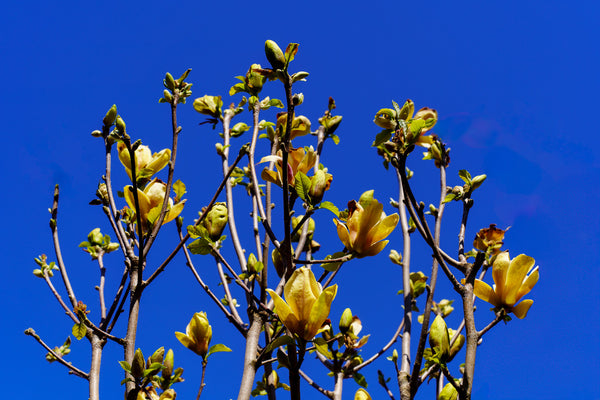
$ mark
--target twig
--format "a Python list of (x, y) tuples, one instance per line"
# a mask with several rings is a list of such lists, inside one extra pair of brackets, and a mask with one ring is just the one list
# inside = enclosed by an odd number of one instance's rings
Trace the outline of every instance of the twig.
[(386, 345), (384, 346), (376, 353), (368, 359), (352, 369), (352, 372), (356, 372), (370, 364), (377, 359), (382, 355), (397, 341), (398, 337), (402, 337), (401, 332), (404, 326), (404, 318), (399, 325), (395, 333)]
[(106, 308), (104, 291), (105, 281), (105, 269), (103, 261), (103, 256), (104, 252), (102, 249), (99, 253), (97, 258), (100, 269), (100, 281), (98, 289), (99, 293), (99, 297), (101, 312), (101, 319), (100, 324), (102, 324), (106, 318), (107, 312)]
[(84, 379), (89, 380), (89, 375), (85, 372), (72, 365), (72, 364), (67, 362), (59, 355), (46, 344), (36, 333), (34, 329), (28, 327), (24, 333), (29, 336), (31, 336), (51, 354), (55, 357), (58, 362), (66, 367), (75, 375)]
[(312, 387), (322, 394), (329, 398), (333, 398), (333, 392), (330, 391), (325, 389), (318, 384), (303, 371), (301, 369), (298, 371), (300, 376)]
[[(206, 207), (207, 211), (196, 221), (195, 225), (201, 224), (208, 212), (212, 207), (226, 184), (231, 174), (239, 162), (243, 157), (245, 153), (240, 152), (234, 163), (230, 167), (226, 175), (220, 184), (212, 199)], [(189, 232), (186, 235), (180, 238), (180, 241), (175, 248), (163, 262), (144, 283), (144, 286), (148, 286), (166, 267), (181, 249), (190, 237)]]
[(217, 268), (222, 284), (225, 293), (225, 297), (228, 303), (231, 313), (238, 322), (238, 323), (243, 324), (243, 322), (237, 311), (236, 304), (230, 292), (229, 285), (227, 281), (227, 278), (223, 272), (222, 265), (218, 260), (217, 262)]
[(58, 234), (58, 227), (57, 216), (58, 210), (59, 190), (59, 186), (55, 185), (51, 215), (50, 225), (52, 233), (53, 241), (57, 262), (66, 291), (73, 308), (77, 305), (77, 299), (71, 286), (64, 261), (62, 256)]

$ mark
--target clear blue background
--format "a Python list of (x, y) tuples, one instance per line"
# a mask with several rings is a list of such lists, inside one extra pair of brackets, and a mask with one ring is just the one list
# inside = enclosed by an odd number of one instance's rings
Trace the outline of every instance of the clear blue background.
[[(599, 6), (590, 0), (571, 5), (558, 1), (506, 2), (274, 2), (45, 2), (35, 1), (5, 4), (0, 15), (0, 73), (3, 83), (0, 112), (3, 129), (4, 264), (0, 300), (5, 311), (2, 325), (4, 397), (80, 399), (88, 395), (85, 381), (68, 375), (63, 367), (44, 361), (45, 350), (21, 332), (31, 325), (52, 347), (62, 343), (72, 327), (41, 280), (32, 276), (33, 258), (44, 252), (54, 259), (47, 222), (54, 184), (62, 185), (59, 225), (65, 258), (77, 293), (97, 319), (97, 267), (77, 246), (96, 225), (109, 232), (102, 210), (87, 205), (103, 172), (103, 144), (88, 134), (99, 127), (106, 110), (116, 102), (131, 135), (157, 151), (170, 145), (169, 107), (158, 103), (165, 71), (178, 75), (191, 66), (194, 98), (207, 94), (224, 95), (253, 62), (268, 64), (262, 51), (265, 39), (301, 43), (293, 69), (310, 71), (308, 82), (296, 85), (306, 98), (299, 111), (316, 123), (332, 95), (344, 120), (338, 131), (341, 145), (327, 144), (323, 161), (335, 175), (328, 199), (341, 206), (370, 188), (384, 204), (398, 192), (393, 173), (385, 171), (370, 144), (379, 129), (371, 122), (377, 110), (408, 98), (438, 110), (440, 119), (435, 131), (452, 147), (448, 184), (460, 184), (456, 171), (465, 168), (474, 174), (487, 173), (488, 179), (477, 192), (467, 237), (491, 223), (510, 228), (505, 242), (512, 255), (523, 253), (533, 256), (540, 267), (540, 281), (529, 296), (536, 301), (526, 319), (499, 326), (485, 337), (478, 353), (473, 399), (600, 399), (600, 323), (598, 315), (600, 169), (596, 118), (599, 88), (598, 26)], [(235, 352), (217, 355), (210, 361), (204, 398), (236, 398), (244, 349), (240, 337), (193, 281), (180, 256), (144, 295), (138, 345), (148, 354), (161, 345), (175, 350), (177, 366), (184, 366), (186, 382), (175, 387), (181, 399), (195, 397), (200, 371), (199, 359), (176, 341), (173, 330), (183, 331), (194, 311), (207, 310), (215, 335), (213, 342), (227, 343)], [(386, 261), (389, 248), (402, 249), (398, 232), (386, 250), (376, 257), (347, 264), (331, 314), (335, 322), (346, 306), (360, 316), (371, 339), (363, 354), (370, 355), (389, 339), (401, 317), (400, 269)], [(177, 177), (188, 184), (188, 201), (184, 213), (189, 224), (219, 182), (220, 166), (213, 147), (218, 133), (199, 123), (204, 119), (188, 104), (181, 107), (182, 132)], [(120, 350), (110, 343), (105, 350), (101, 388), (102, 398), (121, 398)], [(437, 179), (431, 162), (420, 161), (418, 153), (410, 160), (418, 196), (427, 203), (437, 201)], [(323, 244), (322, 257), (341, 248), (329, 213), (321, 213), (316, 239)], [(448, 206), (442, 246), (454, 255), (460, 214), (457, 203)], [(376, 368), (393, 377), (392, 363), (384, 361), (366, 371), (372, 398), (387, 398), (376, 382)], [(174, 224), (168, 224), (149, 262), (158, 263), (173, 245)], [(109, 255), (107, 293), (113, 293), (123, 267), (118, 255)], [(82, 369), (88, 370), (88, 344), (75, 342), (69, 359)], [(412, 267), (428, 271), (431, 258), (422, 244), (416, 244)], [(218, 293), (214, 268), (210, 259), (194, 258), (197, 266)], [(493, 317), (488, 305), (479, 301), (477, 324), (480, 329)], [(313, 369), (310, 374), (327, 389), (333, 385), (322, 369)], [(283, 98), (282, 88), (273, 82), (265, 91), (272, 96)], [(347, 382), (344, 399), (351, 399), (357, 385)], [(116, 187), (126, 184), (125, 174), (117, 170)], [(320, 397), (312, 388), (305, 388), (304, 398)], [(240, 210), (237, 223), (242, 226), (248, 213)], [(449, 293), (447, 286), (441, 285), (438, 300)], [(115, 333), (123, 334), (124, 319)], [(458, 324), (458, 312), (448, 322)], [(250, 139), (241, 137), (234, 147)]]

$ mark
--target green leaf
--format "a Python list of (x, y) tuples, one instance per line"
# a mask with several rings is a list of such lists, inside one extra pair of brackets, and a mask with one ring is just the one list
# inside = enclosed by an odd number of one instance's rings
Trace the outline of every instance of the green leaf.
[(284, 367), (289, 369), (290, 368), (288, 356), (280, 349), (278, 349), (277, 352), (278, 367), (276, 368)]
[(340, 139), (337, 135), (333, 134), (328, 135), (330, 136), (333, 141), (335, 145), (338, 145), (340, 141)]
[(274, 340), (266, 347), (264, 351), (268, 353), (272, 351), (276, 348), (286, 345), (293, 345), (294, 343), (294, 339), (289, 336), (285, 335), (280, 337), (279, 337)]
[(359, 385), (364, 388), (367, 388), (368, 385), (366, 380), (364, 376), (362, 374), (355, 372), (353, 373), (353, 377), (356, 383)]
[(328, 210), (332, 212), (336, 217), (339, 217), (339, 209), (332, 203), (328, 201), (323, 201), (322, 203), (321, 201), (319, 208)]
[(456, 198), (456, 194), (452, 193), (448, 193), (445, 197), (443, 201), (443, 203), (446, 203), (451, 201), (455, 199)]
[(210, 347), (206, 357), (207, 357), (214, 353), (221, 352), (231, 352), (232, 350), (226, 346), (222, 344), (216, 344)]
[(334, 358), (327, 344), (327, 342), (324, 338), (318, 337), (313, 340), (314, 345), (318, 352), (328, 359), (333, 360)]
[(292, 83), (294, 83), (299, 81), (303, 81), (307, 80), (305, 79), (309, 74), (309, 73), (304, 71), (300, 71), (292, 75)]
[(470, 184), (472, 179), (470, 174), (466, 169), (465, 171), (464, 169), (459, 171), (459, 176), (465, 183)]
[(83, 338), (87, 332), (87, 328), (83, 322), (82, 322), (73, 325), (72, 332), (75, 337), (79, 340)]
[(377, 134), (374, 142), (372, 143), (372, 147), (377, 147), (390, 140), (393, 131), (389, 129), (384, 129), (379, 133)]
[(290, 43), (286, 48), (284, 56), (286, 60), (286, 69), (287, 67), (291, 61), (293, 61), (298, 50), (299, 44), (297, 43)]
[[(278, 99), (270, 99), (268, 105), (269, 103), (269, 106), (280, 108), (284, 108), (284, 105), (282, 101)], [(270, 122), (271, 126), (276, 125), (272, 123), (271, 123)], [(265, 127), (263, 129), (267, 127), (265, 125)]]
[(184, 183), (181, 180), (177, 180), (173, 185), (173, 189), (176, 194), (176, 200), (177, 200), (181, 199), (186, 192), (186, 187)]
[(194, 241), (188, 245), (188, 248), (192, 254), (206, 255), (211, 253), (212, 249), (211, 243), (205, 238), (201, 237)]
[[(327, 271), (332, 272), (336, 270), (343, 263), (339, 262), (334, 262), (336, 263), (325, 263), (321, 264), (321, 267), (325, 269)], [(346, 255), (346, 253), (342, 252), (336, 252), (335, 254), (329, 255), (325, 257), (325, 260), (334, 259), (336, 259), (342, 257)]]
[(126, 361), (119, 361), (120, 366), (127, 372), (129, 373), (131, 372), (131, 368), (130, 364)]
[(304, 201), (308, 203), (310, 199), (309, 194), (311, 183), (310, 178), (307, 177), (302, 171), (298, 171), (295, 176), (295, 189), (298, 196)]

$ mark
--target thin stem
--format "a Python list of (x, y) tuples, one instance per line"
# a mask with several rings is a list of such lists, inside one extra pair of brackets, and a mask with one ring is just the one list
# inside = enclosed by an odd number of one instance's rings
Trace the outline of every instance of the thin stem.
[(202, 369), (201, 380), (199, 389), (196, 400), (199, 400), (202, 393), (203, 389), (205, 385), (204, 381), (205, 377), (206, 366), (207, 364), (207, 360), (204, 358), (202, 362)]
[(401, 332), (404, 326), (404, 318), (399, 325), (395, 333), (385, 346), (384, 346), (376, 353), (368, 359), (352, 369), (353, 372), (356, 372), (370, 364), (377, 359), (382, 355), (397, 341), (398, 337), (402, 337)]
[[(145, 242), (141, 258), (143, 260), (147, 255), (153, 243), (156, 238), (166, 216), (168, 206), (173, 182), (173, 178), (178, 146), (178, 136), (182, 129), (177, 123), (177, 109), (179, 97), (178, 91), (174, 89), (172, 102), (170, 104), (171, 112), (172, 134), (171, 158), (168, 167), (168, 176), (166, 185), (165, 194), (162, 205), (161, 211), (158, 218), (154, 223), (153, 228)], [(140, 238), (140, 244), (142, 243), (141, 236)]]
[(57, 262), (66, 291), (73, 308), (77, 305), (77, 300), (71, 285), (70, 282), (62, 255), (58, 234), (58, 226), (57, 217), (58, 209), (59, 191), (59, 187), (57, 184), (54, 191), (53, 202), (51, 213), (51, 220), (50, 224), (55, 252), (57, 258)]
[(225, 298), (227, 301), (232, 315), (239, 323), (243, 324), (242, 320), (237, 311), (236, 303), (233, 298), (230, 291), (226, 276), (223, 272), (222, 265), (221, 263), (217, 261), (217, 268), (224, 290), (225, 294)]
[[(246, 338), (247, 332), (243, 324), (238, 321), (227, 309), (218, 298), (203, 281), (199, 275), (192, 262), (190, 254), (186, 247), (183, 248), (186, 260), (186, 264), (190, 269), (197, 281), (203, 289), (220, 309), (224, 313), (227, 318), (238, 330)], [(178, 229), (179, 237), (182, 238), (181, 226), (178, 225)]]
[(89, 380), (89, 375), (85, 372), (74, 366), (70, 363), (66, 361), (58, 354), (53, 350), (41, 339), (39, 335), (38, 336), (33, 328), (29, 328), (24, 332), (27, 336), (31, 336), (54, 357), (55, 357), (58, 362), (69, 369), (71, 373), (79, 377)]
[(62, 298), (53, 285), (46, 271), (45, 271), (44, 275), (44, 279), (49, 288), (61, 306), (65, 311), (65, 312), (75, 323), (79, 323), (79, 319), (77, 317), (67, 305), (63, 300)]
[(407, 183), (401, 178), (402, 174), (397, 170), (399, 185), (399, 204), (398, 208), (403, 238), (403, 286), (404, 308), (404, 328), (402, 336), (402, 344), (401, 367), (398, 376), (398, 381), (402, 400), (411, 398), (410, 381), (410, 367), (411, 363), (410, 354), (411, 339), (412, 319), (412, 304), (413, 298), (410, 283), (410, 273), (411, 245), (408, 222), (406, 218), (405, 193), (404, 185)]
[[(413, 398), (416, 393), (419, 383), (419, 372), (421, 368), (429, 326), (434, 294), (436, 288), (438, 271), (438, 263), (436, 258), (434, 258), (431, 271), (430, 286), (427, 297), (426, 304), (423, 316), (422, 326), (412, 371), (411, 382), (411, 391)], [(439, 248), (440, 243), (441, 223), (445, 206), (444, 200), (446, 193), (446, 171), (444, 165), (440, 165), (440, 198), (437, 213), (435, 217), (434, 240), (434, 246)]]
[(459, 233), (459, 243), (458, 250), (459, 260), (462, 262), (467, 262), (464, 254), (465, 243), (464, 245), (468, 217), (469, 211), (472, 205), (472, 201), (467, 201), (471, 199), (464, 199), (463, 202), (463, 211), (460, 230)]
[(105, 285), (105, 274), (106, 270), (104, 266), (103, 259), (103, 253), (102, 249), (99, 253), (97, 258), (100, 269), (100, 281), (98, 289), (99, 293), (99, 297), (101, 312), (101, 319), (100, 324), (102, 325), (106, 318), (107, 313), (105, 301), (104, 287)]
[(293, 269), (293, 264), (290, 244), (291, 246), (291, 214), (288, 175), (287, 173), (289, 153), (291, 144), (291, 131), (294, 114), (294, 106), (292, 98), (292, 84), (291, 77), (286, 73), (286, 78), (284, 81), (284, 87), (286, 96), (287, 110), (286, 129), (283, 142), (282, 163), (282, 167), (285, 171), (282, 175), (283, 203), (284, 245), (279, 249), (284, 266), (284, 276)]
[(335, 263), (339, 263), (337, 262), (343, 263), (352, 259), (354, 255), (350, 254), (348, 254), (342, 257), (323, 260), (307, 260), (293, 259), (294, 263), (299, 264), (320, 264)]
[(503, 315), (499, 311), (496, 315), (495, 319), (492, 321), (485, 327), (480, 331), (478, 333), (478, 338), (481, 339), (481, 337), (495, 326), (501, 321), (503, 320)]
[(330, 391), (325, 389), (318, 384), (311, 378), (302, 370), (301, 369), (298, 371), (300, 376), (312, 387), (327, 397), (333, 399), (333, 392)]
[[(245, 153), (240, 152), (234, 163), (230, 167), (226, 175), (222, 181), (210, 202), (206, 207), (207, 212), (203, 213), (196, 222), (195, 225), (201, 224), (208, 212), (212, 207), (223, 189), (231, 174), (239, 162), (243, 157)], [(181, 237), (180, 241), (172, 252), (144, 283), (143, 286), (148, 286), (167, 266), (181, 249), (190, 237), (189, 232), (185, 236)]]

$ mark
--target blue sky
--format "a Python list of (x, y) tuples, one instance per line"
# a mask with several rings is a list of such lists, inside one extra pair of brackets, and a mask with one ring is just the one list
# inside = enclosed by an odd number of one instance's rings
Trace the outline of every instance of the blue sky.
[[(309, 71), (309, 79), (295, 88), (306, 96), (300, 111), (316, 124), (332, 95), (344, 120), (338, 131), (340, 146), (328, 143), (323, 161), (335, 176), (328, 199), (341, 206), (366, 190), (375, 189), (375, 197), (384, 203), (398, 192), (393, 173), (385, 171), (370, 144), (379, 129), (372, 122), (376, 110), (411, 97), (417, 107), (437, 108), (440, 118), (435, 130), (452, 149), (448, 184), (459, 184), (458, 169), (489, 176), (476, 194), (467, 237), (491, 223), (510, 228), (505, 243), (512, 255), (527, 253), (540, 265), (540, 281), (529, 296), (536, 301), (527, 317), (493, 329), (478, 350), (474, 399), (600, 399), (598, 351), (600, 344), (598, 248), (599, 244), (600, 164), (595, 121), (600, 65), (597, 49), (599, 5), (589, 0), (573, 6), (553, 1), (484, 3), (412, 2), (307, 2), (292, 4), (229, 2), (227, 6), (198, 2), (125, 2), (114, 6), (101, 2), (30, 2), (5, 4), (0, 20), (1, 75), (3, 79), (2, 116), (6, 145), (2, 165), (6, 172), (4, 249), (6, 257), (0, 299), (6, 310), (1, 337), (5, 344), (3, 370), (12, 377), (6, 397), (76, 399), (86, 395), (86, 385), (59, 366), (46, 364), (43, 349), (21, 332), (31, 326), (55, 347), (70, 333), (70, 324), (40, 280), (32, 276), (33, 258), (42, 253), (52, 254), (47, 212), (55, 183), (61, 184), (60, 228), (63, 250), (79, 295), (95, 311), (97, 268), (77, 246), (96, 225), (109, 232), (101, 211), (88, 205), (103, 170), (103, 145), (88, 134), (99, 127), (105, 111), (115, 102), (131, 133), (157, 152), (170, 144), (168, 107), (158, 103), (165, 71), (178, 75), (191, 66), (192, 99), (207, 94), (224, 95), (253, 62), (267, 64), (262, 48), (266, 39), (301, 43), (293, 69)], [(236, 397), (243, 349), (240, 338), (191, 279), (182, 259), (178, 257), (154, 288), (145, 293), (139, 345), (148, 353), (160, 346), (173, 348), (186, 380), (178, 389), (181, 399), (196, 395), (199, 361), (176, 341), (172, 331), (183, 330), (194, 311), (207, 310), (215, 335), (214, 343), (227, 343), (235, 352), (213, 356), (207, 375), (206, 399)], [(400, 269), (387, 262), (387, 249), (377, 257), (349, 263), (331, 313), (334, 321), (347, 306), (360, 316), (371, 338), (365, 354), (375, 352), (394, 331), (400, 315)], [(179, 123), (183, 126), (178, 177), (188, 184), (187, 222), (208, 202), (218, 182), (219, 162), (213, 148), (217, 135), (189, 105), (182, 106)], [(414, 155), (408, 166), (415, 171), (416, 193), (427, 203), (436, 201), (437, 180), (433, 166)], [(120, 396), (120, 350), (113, 346), (105, 351), (101, 391), (105, 398)], [(460, 214), (456, 203), (448, 208), (442, 246), (455, 253)], [(317, 239), (329, 253), (340, 248), (329, 214), (319, 217)], [(174, 226), (167, 225), (150, 261), (158, 262), (173, 244)], [(392, 377), (394, 367), (387, 361), (368, 371), (372, 398), (386, 398), (376, 382), (377, 367)], [(87, 370), (87, 342), (75, 343), (70, 359)], [(413, 266), (428, 271), (431, 255), (418, 244)], [(478, 302), (478, 328), (493, 318), (487, 304)], [(117, 255), (110, 258), (109, 278), (118, 279), (123, 267)], [(211, 283), (215, 278), (211, 262), (197, 258)], [(271, 96), (283, 98), (282, 88), (272, 82), (267, 90)], [(331, 386), (321, 369), (313, 373), (324, 386)], [(402, 248), (398, 232), (387, 248)], [(344, 398), (351, 399), (356, 386), (349, 382)], [(124, 186), (127, 177), (122, 172), (117, 181)], [(319, 396), (309, 387), (304, 397)], [(457, 324), (458, 312), (448, 320)]]

